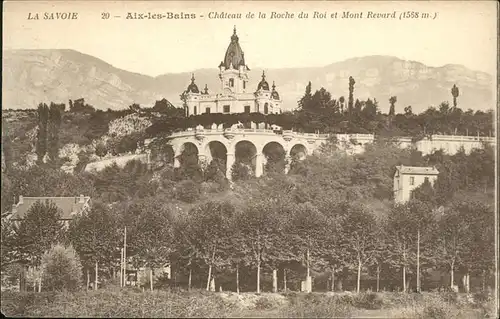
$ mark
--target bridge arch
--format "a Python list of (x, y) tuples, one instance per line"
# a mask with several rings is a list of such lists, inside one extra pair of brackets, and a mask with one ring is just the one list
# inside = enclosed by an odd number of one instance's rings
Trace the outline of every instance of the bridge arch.
[(263, 146), (262, 151), (264, 163), (264, 171), (267, 172), (273, 171), (278, 172), (284, 172), (286, 165), (286, 151), (284, 146), (280, 143), (276, 141), (269, 141)]
[(243, 139), (234, 142), (234, 159), (238, 166), (239, 165), (246, 166), (249, 170), (249, 175), (254, 175), (256, 170), (257, 162), (258, 149), (254, 142), (249, 139)]
[(187, 141), (187, 142), (182, 143), (179, 147), (177, 151), (176, 158), (179, 162), (180, 166), (185, 166), (191, 163), (195, 163), (198, 164), (198, 156), (200, 153), (198, 147), (195, 143)]
[(228, 147), (222, 142), (216, 139), (207, 142), (204, 147), (204, 152), (205, 158), (207, 165), (211, 164), (214, 160), (221, 170), (225, 173), (227, 169), (227, 161)]
[(302, 143), (298, 142), (299, 143), (295, 143), (290, 149), (290, 153), (289, 155), (293, 158), (291, 159), (301, 160), (305, 159), (306, 156), (309, 155), (309, 151), (307, 147)]

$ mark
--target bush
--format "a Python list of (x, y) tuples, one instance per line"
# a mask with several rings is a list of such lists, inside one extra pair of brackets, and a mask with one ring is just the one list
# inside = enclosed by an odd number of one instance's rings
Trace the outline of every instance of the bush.
[(376, 293), (361, 293), (354, 296), (354, 303), (357, 308), (372, 309), (381, 309), (383, 304), (383, 301), (382, 296)]
[(82, 283), (82, 268), (81, 263), (75, 251), (71, 246), (67, 248), (60, 245), (56, 245), (46, 252), (42, 258), (42, 286), (44, 290), (66, 290), (73, 291), (78, 289)]
[(199, 199), (201, 190), (200, 184), (194, 182), (194, 181), (190, 180), (186, 180), (178, 183), (175, 190), (175, 198), (184, 202), (188, 203), (192, 203)]
[(329, 296), (313, 294), (308, 294), (306, 295), (298, 295), (294, 297), (291, 297), (289, 305), (280, 312), (280, 317), (291, 318), (350, 318), (353, 309), (351, 305), (342, 301), (341, 299), (334, 296)]
[(69, 293), (71, 292), (57, 293), (2, 293), (2, 311), (6, 316), (27, 317), (68, 317), (143, 318), (183, 318), (190, 317), (215, 318), (232, 317), (235, 309), (234, 304), (224, 301), (218, 294), (182, 293), (174, 293), (162, 291), (143, 291), (131, 289), (117, 288), (115, 289), (101, 289), (96, 291)]
[(260, 310), (266, 310), (274, 308), (274, 303), (268, 298), (264, 296), (262, 297), (260, 297), (255, 303), (255, 309)]
[(252, 169), (250, 166), (243, 163), (241, 163), (237, 162), (233, 164), (231, 172), (232, 180), (234, 181), (243, 180), (247, 180), (253, 177), (253, 174)]

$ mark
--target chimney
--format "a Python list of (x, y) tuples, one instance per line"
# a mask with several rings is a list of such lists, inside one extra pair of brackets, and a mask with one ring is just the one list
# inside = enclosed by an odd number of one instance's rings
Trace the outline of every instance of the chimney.
[(19, 200), (18, 204), (21, 205), (24, 203), (23, 198), (23, 196), (21, 195), (19, 196)]
[(80, 195), (80, 198), (79, 203), (82, 204), (84, 203), (84, 195)]

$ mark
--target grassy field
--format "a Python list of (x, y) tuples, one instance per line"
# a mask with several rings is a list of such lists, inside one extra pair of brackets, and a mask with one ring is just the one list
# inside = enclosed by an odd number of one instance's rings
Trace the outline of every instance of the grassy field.
[(438, 294), (434, 293), (412, 294), (390, 293), (363, 293), (359, 294), (339, 293), (313, 293), (309, 294), (295, 293), (280, 294), (264, 293), (257, 295), (253, 293), (218, 293), (201, 291), (183, 292), (158, 291), (148, 292), (131, 289), (108, 288), (97, 291), (70, 293), (55, 293), (49, 292), (35, 293), (3, 292), (1, 296), (1, 309), (3, 314), (10, 317), (167, 317), (175, 318), (186, 317), (242, 317), (265, 318), (275, 317), (288, 318), (438, 318), (452, 319), (457, 318), (496, 318), (493, 298), (483, 294), (467, 295), (451, 293)]

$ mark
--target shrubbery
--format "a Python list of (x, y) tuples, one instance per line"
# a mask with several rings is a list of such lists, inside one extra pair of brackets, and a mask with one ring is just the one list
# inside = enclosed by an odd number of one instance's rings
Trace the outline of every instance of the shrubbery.
[(192, 203), (196, 201), (200, 196), (201, 188), (200, 184), (195, 182), (191, 180), (186, 180), (179, 182), (176, 187), (175, 194), (176, 199), (180, 200), (187, 203)]
[(72, 247), (64, 247), (60, 245), (56, 245), (46, 252), (42, 258), (42, 277), (44, 290), (65, 290), (74, 291), (81, 287), (82, 271), (82, 266), (78, 255)]

